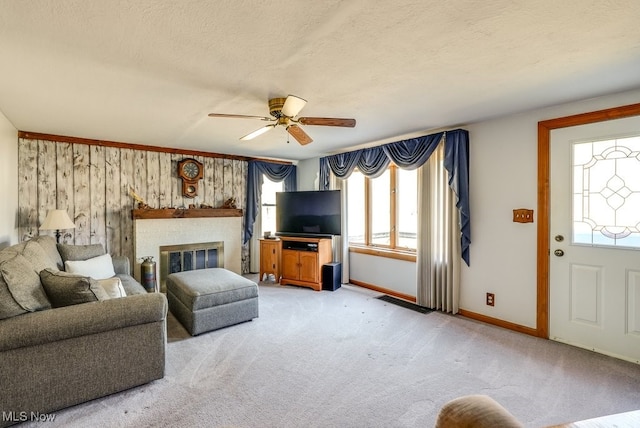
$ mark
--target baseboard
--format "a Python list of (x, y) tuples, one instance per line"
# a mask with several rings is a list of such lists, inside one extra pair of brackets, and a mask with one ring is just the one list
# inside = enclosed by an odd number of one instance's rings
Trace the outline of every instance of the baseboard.
[(380, 292), (385, 294), (405, 300), (415, 303), (417, 297), (395, 291), (364, 282), (350, 279), (349, 283), (365, 288)]
[[(537, 329), (502, 320), (459, 308), (458, 315), (500, 327), (536, 337), (541, 337), (547, 339), (547, 337), (542, 336)], [(351, 284), (376, 291), (405, 300), (415, 303), (416, 301), (416, 297), (364, 282), (351, 279), (349, 281)]]
[(537, 329), (532, 328), (513, 323), (499, 319), (480, 314), (462, 309), (459, 309), (458, 314), (459, 315), (472, 319), (486, 323), (529, 335), (539, 337), (541, 337)]

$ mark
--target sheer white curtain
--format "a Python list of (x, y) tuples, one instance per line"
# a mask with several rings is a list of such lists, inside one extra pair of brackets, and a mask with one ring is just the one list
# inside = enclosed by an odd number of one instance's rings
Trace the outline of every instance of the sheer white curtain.
[(444, 145), (442, 141), (429, 159), (418, 171), (418, 216), (417, 271), (417, 303), (422, 306), (456, 314), (458, 310), (460, 280), (461, 251), (458, 209), (456, 207), (456, 195), (448, 184), (448, 174), (444, 167)]
[(333, 236), (333, 261), (340, 262), (342, 266), (342, 276), (341, 281), (344, 285), (349, 282), (349, 256), (348, 233), (348, 218), (347, 193), (348, 191), (347, 180), (338, 179), (334, 174), (329, 174), (329, 190), (341, 190), (341, 236)]
[(253, 230), (253, 234), (249, 242), (250, 260), (250, 272), (260, 272), (260, 244), (259, 239), (263, 236), (262, 225), (262, 209), (259, 209), (256, 217)]

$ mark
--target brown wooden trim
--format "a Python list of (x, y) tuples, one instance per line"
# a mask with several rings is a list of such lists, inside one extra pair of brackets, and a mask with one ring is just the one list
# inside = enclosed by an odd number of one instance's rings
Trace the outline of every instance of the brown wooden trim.
[[(465, 310), (460, 309), (458, 315), (500, 327), (515, 331), (533, 336), (538, 336), (538, 333), (536, 329), (524, 326), (488, 316)], [(350, 279), (349, 283), (396, 297), (415, 303), (416, 301), (416, 297), (401, 293), (361, 281)]]
[(416, 301), (416, 297), (412, 296), (392, 290), (381, 287), (375, 285), (360, 281), (350, 279), (349, 283), (365, 288), (369, 289), (406, 300), (415, 303)]
[(137, 150), (194, 156), (199, 156), (213, 158), (221, 158), (235, 160), (247, 161), (256, 160), (289, 165), (293, 162), (278, 160), (232, 155), (211, 152), (172, 148), (166, 147), (118, 142), (83, 138), (79, 137), (64, 136), (24, 131), (18, 131), (18, 137), (28, 139), (70, 143), (75, 144), (81, 144), (120, 148)]
[(618, 119), (640, 115), (640, 103), (628, 105), (579, 114), (563, 117), (546, 120), (538, 122), (547, 128), (552, 129), (556, 129), (599, 122)]
[(355, 253), (364, 254), (394, 259), (412, 262), (416, 262), (416, 254), (407, 252), (400, 252), (396, 250), (388, 249), (384, 249), (372, 247), (368, 247), (350, 246), (348, 251)]
[(183, 218), (197, 218), (220, 217), (242, 217), (243, 213), (241, 209), (228, 209), (202, 208), (178, 209), (169, 208), (165, 209), (136, 209), (132, 210), (132, 219), (160, 219)]
[(640, 103), (541, 121), (538, 124), (538, 217), (537, 240), (537, 299), (536, 336), (549, 338), (549, 256), (550, 252), (549, 237), (549, 218), (550, 214), (549, 189), (550, 133), (553, 129), (562, 128), (618, 119), (640, 115)]
[(550, 138), (549, 129), (539, 122), (538, 127), (538, 202), (537, 252), (537, 279), (536, 328), (538, 336), (548, 338), (549, 274), (549, 241), (549, 167), (549, 150)]
[(480, 314), (466, 310), (460, 309), (457, 314), (462, 316), (489, 324), (504, 328), (526, 334), (534, 336), (539, 336), (537, 329), (532, 328), (513, 323), (499, 319)]

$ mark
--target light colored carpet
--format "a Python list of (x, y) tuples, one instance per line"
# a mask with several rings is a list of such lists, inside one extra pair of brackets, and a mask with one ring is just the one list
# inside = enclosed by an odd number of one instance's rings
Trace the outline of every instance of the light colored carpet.
[(536, 427), (616, 413), (640, 408), (640, 366), (553, 342), (524, 335), (459, 317), (436, 312), (423, 314), (376, 299), (379, 294), (358, 287), (344, 286), (336, 291), (315, 292), (305, 288), (260, 284), (260, 316), (255, 320), (191, 338), (171, 315), (168, 324), (167, 370), (165, 378), (137, 388), (57, 412), (55, 422), (46, 426), (84, 427), (88, 426), (125, 427), (432, 427), (440, 407), (449, 400), (467, 394), (487, 394), (502, 404), (527, 426)]

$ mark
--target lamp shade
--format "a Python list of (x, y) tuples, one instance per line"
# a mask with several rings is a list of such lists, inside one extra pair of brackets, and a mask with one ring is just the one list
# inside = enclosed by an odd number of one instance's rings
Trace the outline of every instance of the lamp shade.
[(67, 210), (52, 210), (49, 211), (45, 220), (41, 226), (39, 230), (55, 230), (70, 229), (75, 228), (75, 224), (71, 220), (66, 211)]

